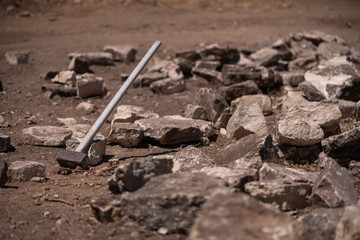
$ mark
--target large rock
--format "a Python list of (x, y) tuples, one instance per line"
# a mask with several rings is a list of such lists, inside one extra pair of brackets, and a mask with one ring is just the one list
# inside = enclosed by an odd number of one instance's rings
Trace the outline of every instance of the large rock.
[(129, 123), (115, 123), (111, 125), (111, 130), (108, 137), (108, 141), (112, 143), (119, 144), (124, 147), (130, 148), (131, 147), (138, 146), (141, 141), (143, 138), (143, 133), (141, 129), (137, 124)]
[(211, 61), (219, 61), (223, 64), (228, 63), (234, 63), (238, 61), (239, 57), (239, 53), (237, 49), (233, 46), (229, 45), (223, 45), (215, 43), (208, 45), (198, 50), (199, 56), (200, 54), (201, 59)]
[(164, 95), (169, 95), (175, 93), (181, 92), (185, 90), (185, 83), (184, 79), (179, 79), (181, 80), (176, 79), (166, 78), (151, 83), (150, 85), (150, 89), (155, 93), (163, 94)]
[(340, 220), (336, 228), (335, 240), (355, 240), (359, 239), (360, 233), (360, 206), (349, 206), (345, 208), (343, 215)]
[(204, 137), (211, 137), (214, 133), (214, 125), (209, 122), (201, 120), (197, 120), (180, 117), (176, 117), (169, 116), (169, 117), (142, 119), (135, 121), (135, 124), (139, 125), (144, 133), (144, 137), (150, 140), (158, 142), (160, 144), (169, 145), (188, 142), (198, 141)]
[(313, 187), (312, 193), (310, 198), (314, 206), (333, 207), (342, 207), (351, 205), (356, 204), (357, 200), (357, 194), (354, 185), (354, 181), (352, 177), (348, 171), (344, 168), (340, 166), (334, 161), (330, 162), (332, 163), (327, 164), (323, 170), (320, 173)]
[(134, 62), (135, 60), (136, 55), (137, 51), (135, 48), (129, 45), (110, 45), (103, 48), (104, 52), (108, 52), (112, 54), (114, 60), (118, 61), (129, 62)]
[(108, 185), (111, 192), (116, 193), (121, 193), (125, 191), (133, 192), (140, 188), (147, 182), (152, 178), (159, 175), (170, 173), (173, 166), (172, 158), (168, 155), (160, 156), (148, 157), (144, 159), (138, 159), (125, 164), (121, 165), (115, 169), (114, 175), (108, 179)]
[(262, 110), (259, 105), (255, 103), (256, 104), (250, 104), (244, 105), (238, 108), (229, 120), (229, 121), (226, 127), (227, 135), (228, 138), (233, 138), (238, 139), (254, 133), (260, 136), (267, 135), (268, 131), (265, 118), (263, 115)]
[(283, 179), (287, 181), (296, 182), (313, 183), (316, 181), (317, 177), (317, 173), (313, 172), (308, 172), (306, 171), (301, 169), (297, 169), (286, 167), (281, 166), (277, 164), (271, 163), (264, 163), (260, 170), (259, 171), (259, 177), (260, 181), (264, 181), (278, 179)]
[(0, 152), (4, 152), (8, 150), (9, 149), (11, 145), (10, 144), (10, 137), (4, 134), (0, 133)]
[(192, 225), (202, 204), (213, 194), (218, 191), (226, 191), (224, 181), (208, 176), (204, 173), (175, 173), (163, 175), (153, 178), (137, 191), (133, 193), (125, 193), (122, 198), (121, 205), (121, 213), (124, 220), (130, 219), (153, 230), (157, 230), (161, 228), (163, 232), (170, 233), (178, 232), (181, 233), (187, 233)]
[(325, 153), (326, 153), (330, 156), (335, 158), (346, 159), (346, 158), (355, 159), (359, 160), (360, 158), (359, 151), (360, 153), (360, 127), (358, 127), (338, 135), (331, 136), (323, 140), (321, 143)]
[(237, 65), (229, 64), (225, 64), (222, 69), (222, 74), (223, 82), (225, 85), (229, 85), (241, 82), (243, 82), (250, 79), (253, 80), (259, 80), (261, 79), (261, 75), (260, 70), (253, 68), (249, 68)]
[(96, 77), (92, 74), (85, 74), (77, 76), (76, 86), (77, 90), (77, 95), (81, 98), (86, 98), (94, 96), (102, 96), (104, 92), (104, 90), (103, 85), (104, 81), (102, 77)]
[(0, 187), (3, 187), (7, 181), (8, 179), (7, 173), (8, 169), (7, 156), (5, 155), (4, 157), (1, 153), (0, 158)]
[(23, 135), (24, 143), (29, 145), (50, 146), (65, 146), (66, 141), (71, 138), (72, 132), (69, 128), (52, 126), (37, 126), (28, 128), (22, 130)]
[(173, 157), (173, 167), (172, 171), (175, 172), (193, 172), (198, 171), (205, 167), (210, 167), (214, 165), (211, 159), (204, 153), (199, 149), (192, 146), (189, 146), (185, 148), (176, 153)]
[(71, 59), (76, 58), (82, 61), (87, 63), (89, 65), (113, 65), (114, 63), (113, 55), (111, 53), (105, 52), (87, 52), (83, 53), (72, 53), (68, 54), (68, 57)]
[(121, 105), (117, 107), (116, 112), (112, 121), (112, 124), (117, 123), (121, 123), (125, 122), (132, 123), (140, 119), (155, 118), (159, 118), (159, 115), (151, 111), (146, 110), (143, 108), (139, 106), (129, 105)]
[(222, 239), (232, 240), (241, 239), (266, 239), (271, 240), (276, 239), (280, 240), (291, 239), (307, 239), (312, 238), (307, 231), (308, 229), (302, 224), (297, 222), (290, 217), (278, 211), (273, 208), (260, 203), (251, 197), (241, 193), (234, 194), (220, 194), (216, 195), (203, 205), (191, 230), (189, 236), (189, 240)]
[(8, 173), (9, 181), (29, 181), (31, 178), (36, 177), (45, 177), (45, 165), (41, 163), (30, 161), (16, 161), (11, 164), (8, 170)]
[(254, 94), (258, 94), (260, 91), (256, 83), (252, 80), (242, 82), (238, 83), (228, 86), (226, 86), (219, 88), (219, 93), (224, 97), (227, 102), (230, 102), (235, 99), (242, 96), (247, 95)]
[(240, 107), (247, 104), (257, 103), (261, 108), (264, 115), (268, 115), (272, 113), (271, 104), (271, 100), (269, 96), (261, 94), (257, 94), (253, 95), (247, 95), (234, 99), (236, 100), (231, 101), (231, 112), (233, 113)]
[(29, 52), (27, 51), (9, 51), (5, 53), (5, 57), (8, 64), (13, 65), (23, 64), (27, 64), (29, 60)]

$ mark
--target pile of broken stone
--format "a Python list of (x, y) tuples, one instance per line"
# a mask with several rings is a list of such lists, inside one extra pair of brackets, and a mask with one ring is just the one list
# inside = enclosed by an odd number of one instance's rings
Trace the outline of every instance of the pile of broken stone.
[[(123, 147), (136, 147), (142, 142), (172, 145), (199, 141), (205, 146), (218, 134), (234, 140), (231, 144), (220, 150), (214, 158), (210, 158), (199, 148), (190, 145), (173, 154), (153, 156), (119, 165), (108, 182), (109, 189), (115, 194), (109, 199), (93, 199), (90, 206), (98, 220), (103, 222), (119, 220), (134, 221), (162, 234), (177, 233), (189, 234), (189, 239), (236, 239), (240, 236), (251, 235), (253, 239), (353, 239), (360, 234), (360, 210), (359, 193), (355, 187), (360, 185), (360, 76), (355, 66), (360, 63), (360, 52), (348, 46), (339, 37), (315, 31), (307, 33), (297, 33), (277, 41), (272, 45), (253, 52), (244, 50), (240, 51), (231, 45), (212, 44), (196, 49), (177, 53), (174, 59), (157, 62), (136, 80), (135, 87), (150, 87), (154, 93), (169, 94), (184, 91), (187, 81), (207, 80), (211, 87), (199, 89), (194, 103), (186, 106), (185, 115), (161, 116), (138, 106), (122, 105), (118, 107), (111, 124), (111, 131), (107, 137), (97, 136), (88, 150), (92, 165), (100, 164), (107, 143), (119, 144)], [(59, 119), (66, 127), (34, 127), (23, 130), (25, 144), (76, 147), (90, 126), (77, 123), (75, 119)], [(313, 166), (308, 168), (301, 167), (304, 163)], [(275, 115), (275, 122), (269, 121)]]

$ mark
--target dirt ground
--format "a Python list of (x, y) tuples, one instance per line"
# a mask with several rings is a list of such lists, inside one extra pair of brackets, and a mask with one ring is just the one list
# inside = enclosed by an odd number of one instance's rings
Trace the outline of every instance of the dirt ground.
[[(137, 60), (139, 60), (154, 40), (162, 40), (163, 44), (156, 57), (162, 59), (173, 56), (176, 51), (195, 48), (201, 44), (217, 42), (234, 44), (238, 49), (253, 50), (271, 43), (292, 32), (319, 30), (342, 37), (351, 46), (360, 47), (360, 0), (320, 0), (316, 1), (304, 0), (273, 0), (263, 1), (257, 0), (189, 1), (164, 0), (118, 1), (12, 1), (0, 0), (0, 77), (4, 90), (0, 95), (0, 114), (8, 120), (12, 127), (0, 129), (0, 132), (10, 136), (13, 148), (6, 154), (10, 162), (21, 160), (37, 161), (45, 164), (47, 181), (42, 183), (28, 182), (7, 183), (6, 188), (0, 188), (0, 239), (186, 239), (184, 235), (173, 235), (163, 236), (132, 223), (100, 223), (94, 218), (88, 202), (94, 197), (111, 195), (106, 182), (107, 178), (113, 173), (114, 167), (110, 165), (109, 159), (119, 159), (125, 161), (158, 153), (175, 151), (182, 146), (170, 148), (148, 145), (130, 149), (108, 145), (104, 163), (86, 171), (78, 170), (68, 176), (56, 174), (58, 166), (55, 157), (60, 148), (28, 146), (23, 144), (22, 129), (32, 126), (51, 125), (60, 125), (56, 118), (74, 117), (81, 123), (93, 123), (121, 85), (120, 73), (131, 73), (136, 64), (117, 63), (113, 66), (92, 66), (95, 75), (104, 77), (109, 94), (105, 97), (98, 97), (87, 99), (97, 105), (99, 110), (91, 114), (81, 114), (74, 109), (82, 100), (75, 97), (47, 99), (41, 90), (41, 86), (44, 82), (41, 77), (49, 71), (65, 69), (69, 62), (66, 54), (77, 51), (100, 51), (105, 45), (116, 44), (130, 44), (138, 49)], [(131, 88), (120, 103), (142, 106), (161, 115), (184, 114), (185, 105), (192, 102), (199, 87), (210, 87), (206, 81), (196, 81), (189, 79), (186, 83), (187, 88), (185, 92), (165, 96), (153, 94), (149, 88)], [(30, 50), (30, 64), (14, 66), (7, 64), (4, 56), (5, 52), (14, 50)], [(219, 136), (215, 142), (200, 148), (211, 157), (231, 141)], [(101, 133), (106, 136), (110, 129), (109, 121), (101, 128)], [(19, 16), (22, 11), (29, 11), (30, 16), (26, 17)], [(7, 7), (13, 3), (17, 3), (13, 9)]]

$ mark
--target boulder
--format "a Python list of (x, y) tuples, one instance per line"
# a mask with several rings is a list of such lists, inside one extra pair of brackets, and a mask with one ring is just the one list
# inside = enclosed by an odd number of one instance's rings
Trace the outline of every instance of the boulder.
[(242, 82), (238, 83), (228, 86), (220, 87), (218, 91), (219, 91), (220, 95), (224, 97), (227, 102), (230, 102), (235, 99), (242, 96), (247, 95), (256, 94), (260, 93), (260, 91), (256, 83), (252, 80)]
[(29, 52), (27, 51), (9, 51), (5, 53), (5, 57), (8, 64), (13, 65), (23, 64), (27, 64), (29, 60)]
[(167, 79), (162, 79), (151, 83), (150, 85), (150, 89), (155, 93), (157, 93), (165, 95), (169, 95), (175, 93), (181, 92), (185, 90), (185, 82), (183, 79), (177, 80), (178, 79), (165, 78)]
[(215, 43), (208, 45), (198, 50), (198, 52), (202, 60), (213, 61), (219, 61), (223, 64), (228, 63), (234, 63), (238, 61), (239, 59), (239, 53), (235, 46), (228, 45), (224, 45), (216, 43)]
[(14, 182), (15, 181), (29, 181), (31, 178), (36, 177), (45, 177), (45, 165), (41, 163), (32, 161), (15, 161), (10, 165), (7, 173), (10, 181)]
[(342, 216), (336, 228), (335, 239), (336, 240), (354, 240), (359, 239), (360, 233), (360, 206), (359, 206), (353, 205), (355, 206), (350, 206), (346, 207)]
[(87, 102), (83, 102), (79, 103), (76, 107), (76, 110), (85, 112), (86, 113), (91, 113), (96, 112), (97, 106), (96, 108), (95, 104)]
[(294, 182), (313, 183), (316, 181), (317, 177), (317, 173), (313, 172), (309, 172), (301, 169), (297, 169), (286, 167), (281, 166), (277, 164), (271, 163), (264, 163), (262, 167), (260, 168), (259, 173), (259, 179), (260, 181), (264, 181), (278, 179), (283, 179), (287, 181)]
[(223, 82), (225, 85), (229, 85), (242, 82), (249, 80), (260, 80), (261, 78), (261, 73), (259, 69), (245, 67), (233, 64), (225, 64), (222, 69), (222, 76)]
[(247, 95), (237, 98), (236, 99), (231, 101), (231, 113), (233, 113), (240, 107), (247, 104), (257, 103), (261, 108), (264, 115), (269, 115), (272, 113), (271, 104), (271, 100), (269, 96), (261, 94), (257, 94), (253, 95)]
[(11, 146), (10, 143), (10, 137), (4, 134), (0, 133), (0, 152), (4, 152), (8, 151)]
[(143, 186), (147, 182), (152, 178), (159, 175), (170, 173), (173, 166), (172, 157), (168, 155), (149, 157), (142, 159), (137, 159), (128, 163), (123, 164), (116, 168), (113, 176), (108, 179), (109, 190), (114, 193), (121, 193), (127, 191), (131, 192), (135, 191)]
[(78, 57), (73, 57), (70, 62), (68, 66), (68, 70), (71, 70), (76, 72), (77, 73), (82, 74), (88, 72), (89, 68), (89, 66), (88, 62), (80, 60)]
[(66, 71), (62, 71), (58, 73), (55, 77), (51, 79), (51, 82), (58, 83), (65, 85), (72, 86), (70, 87), (75, 87), (76, 83), (76, 74), (74, 71), (68, 70)]
[(238, 108), (229, 120), (229, 121), (226, 127), (227, 135), (228, 138), (232, 138), (239, 139), (246, 136), (254, 133), (260, 136), (267, 135), (268, 131), (265, 118), (263, 115), (262, 110), (258, 104), (254, 103), (255, 104), (250, 104), (244, 105)]
[(210, 167), (214, 165), (211, 159), (204, 153), (199, 149), (192, 146), (189, 146), (183, 149), (182, 149), (176, 153), (173, 157), (173, 167), (172, 172), (192, 172), (199, 171), (203, 168), (206, 167)]
[(3, 187), (7, 181), (8, 179), (7, 173), (8, 169), (7, 156), (0, 155), (0, 187)]
[(103, 85), (104, 81), (102, 77), (96, 77), (92, 74), (85, 74), (77, 76), (76, 89), (77, 87), (77, 95), (81, 98), (86, 98), (94, 96), (102, 96), (104, 92), (104, 90)]
[(87, 52), (83, 53), (72, 53), (68, 54), (69, 59), (71, 59), (76, 58), (86, 63), (90, 66), (91, 65), (113, 65), (114, 63), (113, 55), (111, 53), (105, 52)]
[(113, 58), (115, 61), (130, 62), (135, 62), (135, 59), (137, 51), (133, 46), (127, 45), (111, 45), (103, 47), (104, 52), (108, 52), (112, 54)]
[(223, 83), (222, 75), (221, 72), (218, 71), (213, 69), (205, 68), (194, 67), (192, 70), (192, 74), (203, 78), (209, 82), (215, 85)]
[(187, 118), (198, 119), (203, 120), (207, 120), (206, 114), (207, 112), (205, 107), (197, 105), (189, 104), (187, 104), (185, 108), (185, 110), (184, 117)]
[(72, 132), (70, 129), (64, 127), (48, 126), (37, 126), (28, 128), (22, 130), (23, 135), (24, 143), (29, 145), (50, 146), (65, 146), (65, 142), (69, 139), (71, 138)]
[(111, 130), (108, 137), (107, 136), (109, 143), (119, 144), (124, 147), (130, 148), (131, 147), (138, 146), (141, 141), (143, 138), (143, 133), (141, 129), (137, 124), (131, 123), (115, 123), (111, 125)]
[(46, 93), (48, 92), (50, 93), (49, 97), (52, 98), (56, 95), (60, 96), (61, 97), (67, 97), (76, 96), (77, 94), (77, 89), (74, 87), (64, 85), (53, 83), (46, 83), (41, 86), (42, 91)]

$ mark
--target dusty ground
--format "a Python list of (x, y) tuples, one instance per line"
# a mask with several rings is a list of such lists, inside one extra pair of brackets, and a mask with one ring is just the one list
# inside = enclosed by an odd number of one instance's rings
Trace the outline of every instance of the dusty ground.
[[(15, 1), (0, 1), (0, 78), (5, 92), (0, 93), (0, 113), (10, 122), (11, 126), (0, 131), (10, 136), (13, 148), (7, 155), (10, 162), (21, 160), (39, 161), (46, 165), (47, 181), (43, 183), (25, 182), (8, 183), (6, 188), (0, 188), (0, 239), (182, 239), (186, 237), (181, 235), (162, 236), (134, 224), (114, 223), (105, 224), (97, 222), (88, 205), (91, 198), (112, 194), (107, 188), (106, 180), (112, 174), (113, 168), (107, 160), (112, 159), (128, 161), (134, 158), (151, 154), (178, 150), (179, 145), (171, 149), (149, 145), (131, 149), (108, 145), (104, 163), (87, 171), (78, 170), (67, 176), (57, 174), (55, 156), (60, 149), (23, 145), (21, 130), (33, 125), (58, 125), (57, 117), (74, 117), (81, 123), (93, 123), (121, 84), (120, 73), (131, 73), (135, 64), (118, 63), (114, 66), (106, 67), (91, 67), (97, 76), (104, 76), (107, 89), (111, 92), (108, 97), (90, 98), (100, 109), (95, 113), (87, 115), (75, 111), (75, 106), (83, 100), (75, 98), (61, 98), (49, 99), (44, 96), (40, 88), (44, 81), (39, 77), (49, 71), (65, 69), (68, 64), (67, 53), (75, 51), (96, 51), (108, 44), (130, 44), (138, 48), (138, 61), (155, 39), (164, 42), (156, 57), (161, 58), (174, 55), (176, 51), (193, 48), (202, 43), (230, 43), (241, 49), (256, 49), (292, 32), (305, 31), (315, 29), (340, 36), (351, 46), (360, 47), (360, 1), (355, 0), (283, 1), (272, 0), (264, 1), (245, 1), (225, 0), (209, 4), (205, 1), (144, 1), (129, 1), (125, 4), (114, 1), (105, 1), (101, 4), (91, 1), (76, 3), (72, 1), (61, 1), (60, 5), (50, 1), (46, 4), (22, 3), (9, 12), (5, 8)], [(163, 115), (183, 114), (185, 104), (192, 103), (198, 87), (207, 86), (207, 82), (188, 80), (186, 92), (167, 96), (154, 95), (148, 88), (139, 89), (131, 88), (120, 103), (138, 105)], [(4, 57), (5, 52), (12, 50), (30, 50), (30, 64), (13, 66), (7, 64)], [(216, 141), (201, 149), (211, 157), (230, 141), (219, 137)], [(110, 124), (106, 122), (101, 131), (105, 136), (109, 132)], [(30, 17), (20, 17), (20, 12), (30, 10)]]

